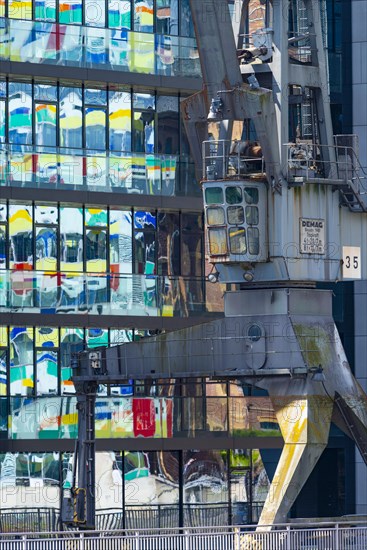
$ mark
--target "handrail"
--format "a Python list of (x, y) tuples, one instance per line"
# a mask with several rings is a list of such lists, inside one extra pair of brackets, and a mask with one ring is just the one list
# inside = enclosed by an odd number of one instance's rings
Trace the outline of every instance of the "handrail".
[(56, 146), (54, 147), (12, 144), (0, 144), (0, 186), (77, 190), (83, 189), (160, 196), (186, 195), (194, 196), (200, 193), (194, 177), (194, 165), (186, 155), (166, 155), (158, 153), (148, 153), (126, 152), (81, 149)]
[[(331, 529), (350, 528), (351, 525), (362, 528), (367, 530), (367, 520), (344, 520), (341, 518), (339, 522), (331, 521), (322, 521), (306, 523), (286, 523), (264, 524), (260, 527), (264, 529), (270, 528), (277, 532), (281, 531), (295, 530), (299, 530), (311, 532), (317, 529), (322, 529), (327, 528)], [(155, 533), (164, 536), (165, 533), (172, 532), (172, 527), (165, 528), (160, 528), (121, 529), (111, 530), (86, 530), (82, 532), (73, 532), (73, 535), (98, 535), (102, 532), (112, 534), (116, 536), (128, 536), (130, 532), (133, 536), (137, 533), (144, 535), (145, 533), (150, 535)], [(215, 529), (230, 532), (235, 532), (240, 528), (250, 531), (257, 528), (258, 524), (251, 524), (247, 525), (235, 525), (231, 526), (225, 525), (216, 526)], [(209, 533), (213, 531), (213, 526), (202, 526), (198, 527), (192, 527), (176, 528), (178, 531), (190, 533)], [(36, 535), (45, 536), (44, 532), (41, 531), (37, 532), (28, 532), (0, 533), (0, 540), (5, 537), (12, 536), (25, 536), (30, 535), (33, 539)], [(51, 534), (56, 537), (64, 538), (71, 533), (63, 531), (56, 531)]]

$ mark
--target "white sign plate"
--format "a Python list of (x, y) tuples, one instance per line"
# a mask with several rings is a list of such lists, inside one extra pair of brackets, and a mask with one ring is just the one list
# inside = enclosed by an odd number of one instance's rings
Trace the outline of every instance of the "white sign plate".
[(343, 279), (361, 279), (361, 247), (343, 246), (343, 266), (342, 271), (343, 275)]
[(325, 220), (321, 219), (300, 218), (300, 253), (305, 254), (325, 254)]

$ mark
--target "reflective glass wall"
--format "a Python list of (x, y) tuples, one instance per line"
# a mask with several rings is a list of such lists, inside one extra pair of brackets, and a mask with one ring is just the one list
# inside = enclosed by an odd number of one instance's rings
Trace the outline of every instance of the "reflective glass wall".
[[(74, 388), (70, 379), (72, 375), (71, 364), (72, 355), (83, 349), (117, 344), (130, 341), (134, 338), (138, 339), (148, 332), (131, 330), (70, 327), (57, 328), (41, 326), (35, 327), (13, 326), (8, 327), (0, 326), (0, 396), (50, 396), (74, 394)], [(119, 395), (130, 392), (123, 385), (120, 389), (116, 389), (111, 393)], [(12, 405), (13, 410), (20, 406), (27, 405), (27, 401), (18, 403), (14, 401)], [(34, 409), (31, 415), (42, 417), (42, 412), (38, 415)], [(102, 387), (100, 392), (105, 393)]]
[[(150, 451), (96, 452), (96, 487), (97, 529), (176, 528), (180, 526), (197, 527), (204, 525), (222, 526), (228, 524), (244, 524), (257, 521), (269, 488), (269, 480), (259, 451), (244, 449), (217, 449), (208, 451)], [(58, 530), (62, 494), (66, 495), (72, 484), (73, 453), (44, 452), (40, 453), (0, 453), (0, 483), (2, 532), (43, 531)]]
[(200, 190), (196, 182), (186, 137), (179, 112), (179, 95), (134, 92), (130, 89), (111, 85), (103, 88), (88, 88), (84, 86), (72, 86), (68, 83), (38, 83), (7, 81), (0, 81), (0, 185), (73, 189), (85, 187), (98, 190), (122, 191), (127, 193), (157, 195), (199, 195)]
[(48, 271), (124, 274), (132, 273), (149, 275), (178, 276), (182, 275), (201, 278), (203, 274), (203, 224), (201, 212), (166, 212), (153, 210), (147, 211), (117, 208), (101, 208), (55, 203), (42, 204), (27, 202), (19, 203), (13, 201), (0, 203), (0, 268), (23, 271), (35, 270)]
[(91, 208), (79, 205), (58, 204), (18, 203), (0, 203), (0, 307), (3, 311), (12, 310), (47, 313), (86, 313), (124, 315), (186, 316), (195, 311), (206, 312), (205, 292), (202, 213), (145, 211), (117, 208)]
[(12, 18), (0, 18), (0, 41), (2, 45), (0, 52), (0, 59), (19, 62), (89, 68), (169, 76), (184, 76), (198, 79), (201, 75), (199, 58), (195, 39), (188, 37), (127, 30), (119, 28), (102, 28), (85, 23), (84, 26), (22, 19)]
[(132, 30), (145, 33), (157, 32), (166, 35), (179, 35), (187, 37), (193, 37), (194, 33), (191, 15), (189, 8), (189, 0), (74, 0), (70, 2), (51, 0), (5, 0), (0, 5), (0, 17), (8, 17), (12, 19), (34, 20), (49, 22), (58, 22), (64, 25), (86, 25), (94, 27), (105, 27), (123, 30)]

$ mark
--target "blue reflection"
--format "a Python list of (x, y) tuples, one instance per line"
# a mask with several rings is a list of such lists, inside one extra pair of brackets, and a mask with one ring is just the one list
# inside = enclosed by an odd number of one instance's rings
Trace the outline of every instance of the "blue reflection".
[(137, 229), (156, 228), (156, 216), (153, 214), (149, 212), (143, 211), (136, 211), (134, 214), (134, 227)]

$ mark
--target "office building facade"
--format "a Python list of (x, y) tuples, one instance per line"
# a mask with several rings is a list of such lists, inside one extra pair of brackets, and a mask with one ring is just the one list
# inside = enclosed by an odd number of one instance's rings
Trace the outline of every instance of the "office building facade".
[[(0, 393), (1, 399), (0, 514), (9, 517), (17, 507), (25, 515), (36, 505), (52, 527), (57, 524), (63, 491), (70, 488), (77, 423), (76, 397), (71, 380), (73, 355), (84, 348), (113, 345), (168, 330), (176, 330), (223, 314), (219, 289), (207, 284), (203, 236), (202, 199), (180, 113), (180, 100), (201, 88), (200, 66), (188, 0), (132, 0), (18, 1), (6, 0), (0, 4), (1, 59), (0, 64)], [(178, 380), (154, 385), (142, 381), (109, 388), (100, 386), (96, 409), (98, 526), (133, 527), (242, 523), (257, 521), (283, 441), (267, 398), (244, 390), (235, 383), (211, 383), (201, 380), (183, 384)], [(334, 515), (354, 511), (355, 492), (345, 481), (344, 471), (354, 476), (353, 449), (336, 434), (316, 476), (327, 481), (326, 471), (339, 480), (329, 497), (319, 496), (316, 509), (306, 492), (296, 515), (326, 515), (331, 501)], [(344, 133), (352, 105), (344, 104), (348, 70), (340, 64), (346, 40), (339, 46), (339, 9), (348, 2), (328, 2), (329, 45), (334, 121)], [(255, 0), (249, 4), (253, 27), (263, 26), (264, 3)], [(108, 523), (113, 510), (115, 524)]]

